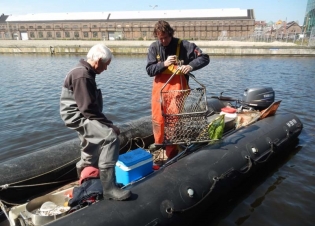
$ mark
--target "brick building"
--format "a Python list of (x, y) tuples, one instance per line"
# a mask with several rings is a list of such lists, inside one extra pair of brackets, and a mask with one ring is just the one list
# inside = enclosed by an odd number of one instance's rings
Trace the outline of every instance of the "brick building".
[(0, 22), (0, 39), (26, 39), (47, 40), (51, 39), (72, 40), (115, 40), (119, 39), (126, 40), (150, 40), (154, 39), (152, 34), (154, 25), (157, 21), (162, 19), (168, 21), (175, 30), (175, 36), (185, 39), (194, 40), (216, 40), (224, 35), (226, 37), (239, 37), (251, 35), (255, 28), (255, 21), (253, 9), (243, 9), (234, 8), (230, 9), (206, 9), (184, 10), (166, 10), (132, 11), (100, 12), (66, 13), (57, 13), (31, 14), (15, 16), (9, 16)]

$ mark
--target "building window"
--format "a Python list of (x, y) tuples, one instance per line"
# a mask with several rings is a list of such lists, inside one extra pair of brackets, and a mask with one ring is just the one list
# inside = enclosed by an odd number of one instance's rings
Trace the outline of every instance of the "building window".
[(66, 31), (65, 33), (65, 37), (68, 38), (70, 38), (70, 32)]
[(39, 38), (43, 38), (43, 32), (39, 31), (41, 32), (38, 32)]
[(74, 32), (74, 36), (75, 38), (79, 38), (79, 32), (75, 31), (77, 32)]
[(78, 29), (79, 28), (78, 25), (73, 25), (74, 30), (75, 29)]
[(31, 29), (35, 28), (33, 26), (29, 26), (30, 30)]
[(64, 25), (64, 28), (69, 28), (69, 25)]
[(20, 26), (20, 29), (25, 29), (25, 26)]
[(35, 36), (34, 32), (30, 32), (30, 36), (31, 38), (35, 38)]
[(56, 32), (56, 36), (57, 38), (61, 38), (61, 32)]
[(56, 25), (55, 28), (60, 29), (60, 25)]
[(88, 28), (88, 26), (87, 25), (83, 25), (83, 28)]
[(84, 38), (88, 38), (88, 32), (83, 32), (83, 34)]
[(98, 32), (93, 32), (93, 38), (97, 38), (98, 36)]
[(42, 26), (37, 26), (38, 29), (42, 29)]
[(46, 26), (47, 29), (51, 29), (51, 26), (49, 25)]
[(92, 28), (97, 28), (97, 25), (93, 25)]
[(47, 32), (47, 38), (52, 38), (52, 32)]
[(5, 37), (8, 39), (12, 39), (12, 37), (10, 33), (8, 31), (6, 34), (5, 32)]

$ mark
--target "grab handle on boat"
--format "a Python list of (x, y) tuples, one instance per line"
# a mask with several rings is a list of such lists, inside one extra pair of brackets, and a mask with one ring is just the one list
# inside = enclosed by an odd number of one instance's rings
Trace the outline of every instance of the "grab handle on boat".
[(241, 172), (244, 174), (248, 173), (252, 167), (253, 164), (252, 163), (251, 159), (249, 155), (246, 155), (245, 158), (246, 159), (248, 160), (248, 168), (245, 172)]
[(276, 143), (278, 142), (274, 141), (271, 141), (271, 140), (268, 142), (270, 146), (270, 150), (267, 156), (263, 161), (254, 161), (257, 163), (265, 163), (275, 152), (276, 147), (277, 147)]
[(169, 213), (168, 211), (171, 211), (171, 213), (182, 213), (194, 208), (195, 207), (201, 203), (204, 199), (210, 195), (214, 189), (217, 183), (220, 181), (221, 177), (215, 176), (212, 178), (214, 182), (210, 188), (207, 194), (204, 195), (206, 196), (204, 196), (197, 202), (193, 205), (185, 209), (178, 210), (170, 208), (168, 208), (167, 207), (166, 212)]

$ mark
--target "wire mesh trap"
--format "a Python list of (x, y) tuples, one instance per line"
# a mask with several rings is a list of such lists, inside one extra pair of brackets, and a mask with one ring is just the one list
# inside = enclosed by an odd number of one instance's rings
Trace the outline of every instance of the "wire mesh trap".
[(200, 86), (196, 88), (183, 90), (171, 90), (165, 91), (164, 88), (166, 86), (176, 73), (174, 73), (163, 87), (161, 90), (161, 107), (164, 120), (164, 144), (168, 145), (173, 144), (186, 144), (210, 141), (207, 130), (209, 122), (207, 120), (207, 113), (208, 111), (205, 86), (198, 82), (193, 75), (189, 74), (189, 76)]

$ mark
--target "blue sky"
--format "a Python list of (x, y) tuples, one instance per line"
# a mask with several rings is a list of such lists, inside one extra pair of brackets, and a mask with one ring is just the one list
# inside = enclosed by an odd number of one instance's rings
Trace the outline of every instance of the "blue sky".
[(263, 20), (267, 22), (280, 20), (297, 21), (301, 24), (303, 24), (305, 12), (306, 10), (307, 0), (118, 0), (114, 1), (106, 0), (101, 1), (85, 0), (0, 0), (0, 13), (17, 15), (20, 15), (32, 13), (42, 13), (83, 12), (117, 11), (151, 10), (191, 9), (220, 8), (229, 8), (254, 9), (256, 20)]

